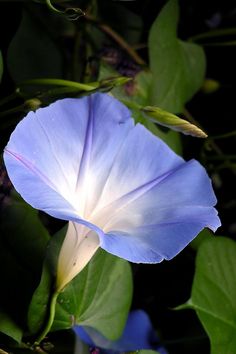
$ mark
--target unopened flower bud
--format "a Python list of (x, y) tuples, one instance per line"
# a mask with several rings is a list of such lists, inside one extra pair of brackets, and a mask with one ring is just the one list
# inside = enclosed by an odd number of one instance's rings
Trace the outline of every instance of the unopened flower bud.
[(188, 121), (181, 118), (173, 114), (163, 110), (161, 108), (157, 107), (150, 106), (142, 107), (142, 111), (149, 116), (149, 117), (154, 118), (155, 122), (161, 125), (169, 128), (173, 130), (178, 131), (184, 134), (189, 135), (196, 137), (205, 138), (207, 137), (207, 134), (204, 132), (198, 127)]

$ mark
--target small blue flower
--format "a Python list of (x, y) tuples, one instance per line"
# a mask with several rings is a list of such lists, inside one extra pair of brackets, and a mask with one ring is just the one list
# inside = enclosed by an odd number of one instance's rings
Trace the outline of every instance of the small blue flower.
[(162, 141), (140, 124), (135, 125), (128, 109), (110, 95), (97, 93), (80, 99), (63, 99), (29, 114), (20, 122), (12, 134), (4, 153), (4, 158), (8, 173), (16, 189), (29, 204), (57, 218), (71, 221), (59, 256), (57, 280), (58, 292), (76, 275), (81, 271), (99, 247), (115, 255), (135, 263), (158, 263), (165, 259), (169, 260), (178, 254), (204, 227), (208, 227), (214, 231), (221, 225), (215, 209), (216, 199), (209, 179), (204, 168), (195, 159), (187, 162), (177, 155)]
[[(111, 341), (102, 336), (99, 332), (95, 330), (90, 327), (76, 326), (73, 328), (77, 336), (91, 348), (92, 353), (98, 349), (100, 349), (100, 354), (116, 354), (144, 349), (155, 350), (162, 354), (167, 354), (166, 349), (160, 345), (159, 339), (153, 327), (149, 317), (143, 310), (135, 310), (130, 313), (125, 327), (122, 335), (119, 339), (115, 341)], [(79, 349), (75, 353), (79, 353)]]

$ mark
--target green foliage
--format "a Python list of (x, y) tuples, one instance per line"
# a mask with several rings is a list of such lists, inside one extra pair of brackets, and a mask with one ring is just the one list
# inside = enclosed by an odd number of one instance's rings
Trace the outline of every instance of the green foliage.
[(38, 19), (33, 19), (28, 12), (23, 12), (23, 15), (21, 23), (9, 47), (7, 58), (7, 62), (10, 73), (15, 82), (19, 83), (23, 80), (46, 77), (55, 77), (60, 78), (62, 74), (62, 56), (56, 44), (45, 30), (43, 26), (39, 23)]
[(207, 228), (204, 229), (204, 230), (200, 232), (196, 238), (190, 243), (190, 245), (193, 249), (197, 251), (202, 243), (203, 242), (209, 239), (214, 238), (214, 235), (212, 231)]
[[(106, 337), (112, 340), (118, 338), (121, 334), (128, 314), (132, 296), (132, 280), (130, 267), (128, 262), (111, 255), (100, 249), (82, 272), (75, 277), (59, 296), (57, 301), (55, 319), (52, 328), (53, 331), (61, 329), (67, 329), (76, 324), (84, 325), (92, 327), (96, 329)], [(32, 333), (39, 332), (47, 318), (49, 309), (49, 302), (53, 292), (53, 288), (55, 277), (56, 261), (65, 232), (65, 228), (53, 237), (48, 248), (42, 278), (39, 286), (35, 292), (29, 309), (28, 324)]]
[(36, 273), (41, 272), (41, 268), (44, 252), (50, 237), (47, 231), (42, 224), (38, 216), (38, 212), (26, 203), (16, 195), (12, 195), (12, 199), (10, 203), (5, 206), (1, 213), (0, 224), (1, 241), (11, 249), (11, 252), (17, 256), (18, 260), (22, 267), (27, 268)]
[(17, 342), (20, 343), (22, 338), (23, 332), (22, 330), (10, 316), (6, 313), (0, 309), (0, 332), (1, 332), (10, 337)]
[(49, 312), (49, 307), (51, 296), (53, 292), (53, 278), (51, 275), (51, 271), (49, 267), (47, 262), (44, 263), (41, 280), (39, 285), (35, 291), (32, 298), (28, 311), (28, 328), (31, 334), (35, 334), (40, 331), (47, 319), (47, 315)]
[(236, 243), (225, 237), (213, 237), (201, 244), (198, 253), (196, 263), (196, 272), (193, 284), (191, 297), (186, 306), (195, 309), (199, 318), (210, 338), (211, 344), (211, 354), (223, 353), (228, 354), (235, 354), (236, 340), (235, 334), (236, 328), (236, 265), (235, 261), (236, 257)]
[(177, 0), (170, 0), (163, 8), (161, 12), (154, 22), (149, 34), (149, 48), (150, 68), (153, 74), (153, 78), (151, 90), (150, 100), (149, 104), (158, 106), (171, 112), (178, 113), (182, 112), (184, 105), (194, 94), (201, 86), (203, 82), (205, 71), (205, 57), (202, 48), (198, 45), (181, 41), (177, 37), (177, 27), (179, 15), (179, 10)]
[(54, 292), (55, 279), (56, 275), (57, 259), (59, 254), (60, 248), (64, 239), (67, 228), (67, 226), (65, 226), (51, 238), (46, 251), (40, 283), (34, 293), (28, 310), (28, 327), (31, 334), (36, 334), (42, 330), (43, 326), (47, 321), (47, 317), (49, 317), (50, 306), (50, 302)]
[(131, 11), (120, 2), (111, 1), (108, 2), (98, 1), (99, 12), (100, 12), (104, 22), (108, 24), (113, 28), (124, 38), (125, 38), (128, 43), (132, 45), (138, 43), (140, 40), (142, 27), (143, 25), (141, 17)]
[[(43, 257), (47, 243), (49, 239), (49, 235), (42, 225), (38, 217), (37, 212), (19, 198), (16, 197), (6, 204), (1, 212), (0, 219), (0, 268), (1, 288), (5, 290), (0, 292), (0, 299), (1, 307), (4, 308), (4, 313), (1, 312), (0, 319), (0, 331), (7, 334), (18, 342), (26, 325), (26, 314), (29, 303), (41, 272)], [(3, 324), (6, 320), (6, 325)]]
[(87, 266), (66, 288), (59, 296), (58, 305), (53, 329), (60, 329), (70, 327), (72, 323), (93, 327), (109, 339), (114, 340), (118, 338), (121, 334), (125, 324), (129, 310), (132, 294), (132, 280), (130, 267), (128, 262), (124, 260), (107, 253), (100, 249)]

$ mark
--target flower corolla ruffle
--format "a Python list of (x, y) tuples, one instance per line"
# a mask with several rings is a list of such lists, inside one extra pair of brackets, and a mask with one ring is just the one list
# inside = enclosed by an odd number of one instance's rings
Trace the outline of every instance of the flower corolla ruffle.
[[(176, 154), (161, 140), (140, 124), (135, 125), (129, 110), (116, 99), (107, 94), (96, 94), (78, 99), (63, 99), (29, 114), (17, 125), (4, 152), (4, 158), (9, 176), (16, 189), (29, 204), (57, 218), (71, 221), (59, 258), (59, 263), (64, 273), (73, 271), (67, 280), (77, 274), (88, 261), (86, 252), (93, 254), (100, 247), (113, 254), (133, 262), (154, 263), (173, 258), (206, 226), (214, 231), (221, 225), (214, 206), (216, 201), (210, 180), (204, 168), (195, 160), (186, 162)], [(81, 252), (85, 255), (80, 264)]]

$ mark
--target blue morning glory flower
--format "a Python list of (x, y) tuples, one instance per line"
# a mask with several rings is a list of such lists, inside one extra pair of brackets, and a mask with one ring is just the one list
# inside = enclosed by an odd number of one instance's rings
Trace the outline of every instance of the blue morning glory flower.
[[(92, 352), (94, 352), (94, 348), (99, 349), (99, 354), (117, 354), (127, 352), (135, 351), (144, 349), (155, 350), (162, 354), (167, 354), (166, 349), (161, 345), (157, 335), (153, 327), (149, 317), (143, 310), (135, 310), (130, 313), (128, 317), (127, 322), (122, 335), (119, 339), (115, 341), (111, 341), (102, 336), (99, 332), (89, 327), (78, 326), (74, 326), (73, 330), (80, 339), (87, 344), (88, 344)], [(78, 353), (80, 352), (79, 348), (74, 353)], [(77, 347), (79, 343), (77, 340)]]
[(195, 159), (187, 162), (177, 155), (162, 141), (140, 124), (135, 125), (129, 110), (116, 99), (107, 94), (96, 93), (88, 97), (77, 99), (63, 99), (29, 114), (17, 125), (4, 152), (4, 158), (8, 173), (16, 189), (29, 204), (57, 218), (71, 221), (58, 259), (57, 289), (59, 291), (76, 275), (81, 271), (99, 247), (115, 255), (136, 263), (156, 263), (173, 258), (206, 226), (214, 231), (221, 225), (215, 209), (216, 199), (209, 179), (204, 168)]

